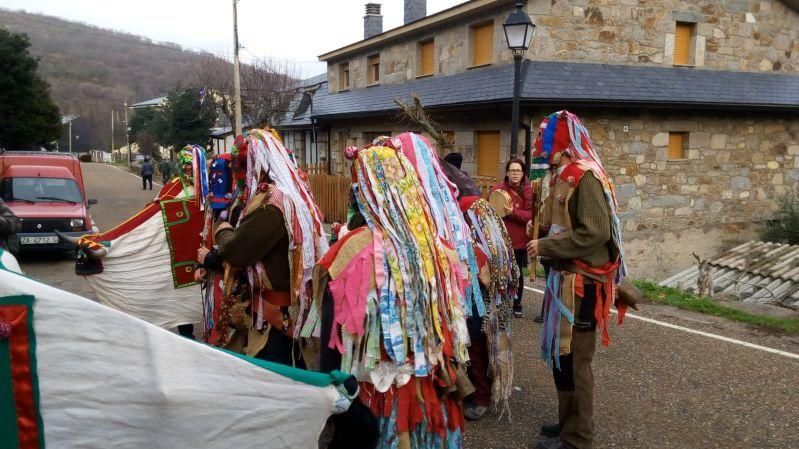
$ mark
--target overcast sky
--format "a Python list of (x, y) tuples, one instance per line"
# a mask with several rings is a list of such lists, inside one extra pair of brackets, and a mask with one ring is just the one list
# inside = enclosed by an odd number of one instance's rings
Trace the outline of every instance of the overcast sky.
[[(246, 59), (252, 55), (290, 60), (298, 64), (305, 78), (324, 72), (325, 67), (316, 56), (362, 39), (365, 0), (239, 0), (238, 9), (241, 56)], [(210, 51), (214, 53), (232, 53), (232, 0), (0, 0), (0, 7), (44, 14), (147, 37), (155, 41), (173, 42), (190, 49)], [(384, 31), (403, 24), (403, 0), (381, 0)], [(464, 0), (427, 0), (428, 15), (464, 2)]]

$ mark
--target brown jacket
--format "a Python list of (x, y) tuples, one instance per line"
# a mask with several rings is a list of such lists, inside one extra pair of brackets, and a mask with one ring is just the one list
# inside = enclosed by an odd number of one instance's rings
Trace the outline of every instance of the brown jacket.
[[(269, 281), (273, 290), (282, 291), (288, 291), (290, 287), (289, 254), (289, 241), (282, 212), (275, 205), (260, 205), (245, 216), (236, 230), (229, 228), (218, 230), (215, 236), (218, 247), (218, 254), (233, 267), (242, 268), (253, 265), (258, 261), (262, 261)], [(252, 200), (259, 200), (258, 195)]]
[[(542, 224), (546, 226), (559, 225), (565, 228), (562, 232), (539, 239), (538, 251), (541, 256), (552, 260), (565, 269), (573, 259), (579, 259), (593, 267), (600, 267), (617, 256), (612, 240), (610, 211), (600, 181), (589, 171), (584, 174), (575, 189), (565, 180), (558, 180), (545, 201)], [(575, 271), (572, 266), (568, 271)]]

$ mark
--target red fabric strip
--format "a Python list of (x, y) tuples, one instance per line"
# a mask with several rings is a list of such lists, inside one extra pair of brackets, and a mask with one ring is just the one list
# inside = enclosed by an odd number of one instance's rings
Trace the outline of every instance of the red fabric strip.
[(11, 362), (11, 376), (13, 384), (13, 388), (18, 430), (19, 449), (39, 449), (39, 431), (37, 423), (37, 413), (32, 379), (30, 351), (30, 342), (27, 329), (27, 318), (28, 314), (27, 307), (23, 305), (0, 306), (0, 320), (10, 322), (12, 329), (9, 341), (9, 346)]

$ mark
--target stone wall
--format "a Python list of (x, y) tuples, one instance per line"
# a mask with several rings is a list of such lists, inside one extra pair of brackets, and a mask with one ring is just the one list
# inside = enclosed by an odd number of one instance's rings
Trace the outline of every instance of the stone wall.
[[(672, 66), (675, 24), (677, 20), (696, 23), (692, 49), (693, 65), (711, 69), (742, 71), (799, 72), (799, 14), (778, 0), (716, 0), (694, 1), (672, 0), (528, 0), (527, 5), (528, 12), (538, 26), (527, 57), (536, 60), (554, 60), (663, 66)], [(489, 20), (494, 20), (494, 65), (512, 62), (512, 56), (506, 45), (501, 24), (511, 11), (503, 9), (492, 14), (465, 18), (458, 22), (421, 34), (409, 35), (404, 41), (377, 46), (363, 53), (343, 59), (328, 61), (329, 91), (338, 91), (338, 64), (348, 60), (350, 64), (351, 89), (366, 87), (366, 57), (379, 52), (381, 56), (381, 83), (399, 83), (417, 79), (418, 43), (434, 37), (436, 67), (434, 75), (449, 75), (469, 70), (471, 65), (470, 26)]]
[[(707, 258), (744, 241), (757, 238), (757, 225), (770, 217), (779, 195), (799, 185), (799, 117), (775, 114), (709, 113), (682, 111), (661, 112), (626, 110), (574, 109), (588, 129), (595, 147), (614, 180), (628, 257), (634, 276), (662, 279), (693, 264), (692, 251)], [(456, 149), (464, 155), (463, 169), (471, 174), (476, 173), (475, 130), (499, 130), (501, 143), (500, 172), (509, 156), (509, 135), (506, 116), (487, 110), (479, 112), (435, 116), (441, 130), (455, 131)], [(334, 167), (341, 173), (347, 168), (340, 153), (343, 136), (347, 145), (364, 145), (364, 132), (389, 131), (393, 136), (407, 129), (387, 118), (374, 118), (367, 120), (336, 121), (331, 128)], [(687, 159), (667, 160), (668, 132), (688, 132)], [(533, 130), (549, 110), (531, 111)], [(520, 135), (520, 146), (525, 140)]]
[[(435, 118), (441, 130), (454, 132), (455, 144), (453, 151), (461, 153), (463, 157), (462, 169), (474, 177), (477, 172), (477, 158), (475, 145), (476, 131), (500, 131), (500, 157), (497, 163), (498, 173), (504, 175), (504, 164), (509, 159), (510, 151), (510, 132), (507, 118), (491, 111), (483, 111), (479, 114), (437, 114)], [(365, 133), (388, 132), (394, 136), (406, 131), (420, 132), (389, 119), (373, 119), (364, 119), (338, 120), (331, 125), (331, 155), (333, 171), (337, 173), (344, 173), (347, 169), (347, 164), (343, 162), (342, 148), (352, 145), (362, 146), (366, 144)], [(524, 141), (522, 132), (519, 139), (519, 148), (521, 152)], [(422, 134), (429, 138), (426, 132)]]
[[(682, 270), (693, 262), (690, 252), (695, 251), (704, 258), (714, 255), (739, 243), (756, 237), (757, 224), (771, 216), (778, 196), (799, 185), (799, 118), (774, 114), (674, 112), (622, 112), (574, 111), (580, 114), (607, 169), (613, 177), (629, 254), (637, 275), (659, 279)], [(670, 132), (688, 132), (687, 159), (667, 160), (668, 133)]]
[[(693, 54), (695, 65), (713, 69), (740, 71), (776, 71), (795, 72), (799, 70), (799, 14), (779, 0), (716, 0), (694, 1), (672, 0), (649, 1), (629, 0), (533, 0), (528, 3), (528, 10), (539, 26), (530, 55), (533, 59), (540, 59), (631, 64), (672, 65), (675, 22), (682, 21), (696, 24)], [(509, 54), (503, 59), (511, 60)]]

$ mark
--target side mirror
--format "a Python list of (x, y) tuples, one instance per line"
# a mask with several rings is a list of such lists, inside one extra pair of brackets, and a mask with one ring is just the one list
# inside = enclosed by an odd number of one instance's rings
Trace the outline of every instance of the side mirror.
[(89, 206), (94, 205), (98, 203), (98, 200), (96, 199), (88, 199), (87, 203)]

